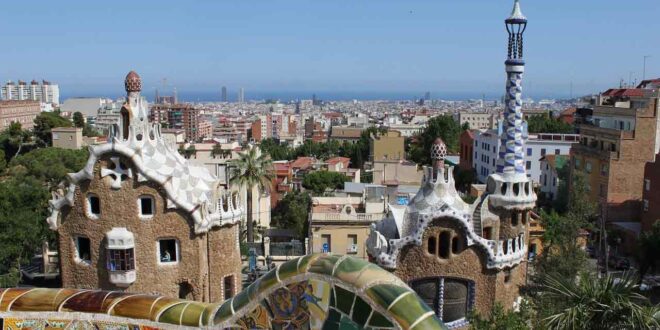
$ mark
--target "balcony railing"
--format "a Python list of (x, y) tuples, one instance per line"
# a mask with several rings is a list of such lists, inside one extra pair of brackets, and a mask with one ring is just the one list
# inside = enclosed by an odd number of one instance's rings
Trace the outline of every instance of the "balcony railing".
[(356, 213), (352, 214), (340, 213), (312, 213), (311, 217), (312, 221), (347, 221), (366, 221), (373, 222), (382, 220), (385, 218), (385, 214), (379, 213)]
[(572, 144), (571, 148), (573, 153), (580, 154), (587, 154), (599, 157), (603, 159), (607, 159), (618, 160), (619, 158), (619, 152), (606, 150), (600, 150), (599, 148), (595, 147), (586, 146), (582, 144)]

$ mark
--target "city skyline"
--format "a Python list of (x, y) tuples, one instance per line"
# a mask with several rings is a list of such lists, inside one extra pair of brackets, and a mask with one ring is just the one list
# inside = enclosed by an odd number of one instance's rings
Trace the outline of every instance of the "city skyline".
[[(273, 95), (282, 94), (318, 94), (321, 99), (334, 99), (323, 94), (376, 94), (421, 97), (429, 90), (435, 98), (453, 98), (456, 94), (477, 99), (482, 94), (495, 98), (502, 94), (501, 60), (506, 58), (497, 41), (507, 32), (491, 13), (511, 10), (509, 1), (494, 2), (478, 0), (466, 3), (456, 1), (368, 2), (345, 4), (293, 1), (255, 6), (250, 1), (213, 3), (201, 1), (194, 4), (169, 2), (160, 6), (114, 2), (111, 6), (86, 3), (45, 4), (36, 8), (26, 8), (11, 2), (0, 15), (0, 26), (14, 31), (6, 41), (15, 46), (5, 50), (5, 59), (14, 65), (0, 67), (0, 80), (47, 79), (60, 83), (63, 96), (111, 96), (122, 73), (131, 69), (141, 71), (145, 79), (145, 94), (151, 95), (164, 77), (191, 101), (200, 98), (185, 95), (215, 93), (220, 100), (220, 86), (228, 86), (230, 100), (242, 86), (246, 91), (246, 99), (253, 99), (255, 94)], [(531, 40), (526, 49), (531, 68), (527, 75), (526, 95), (537, 98), (574, 96), (598, 92), (623, 80), (641, 80), (644, 56), (651, 55), (646, 64), (646, 77), (660, 76), (660, 46), (652, 43), (653, 33), (660, 25), (653, 17), (660, 4), (646, 0), (619, 6), (609, 6), (613, 1), (560, 1), (549, 3), (524, 1), (526, 14), (537, 18), (537, 24), (527, 32)], [(114, 48), (127, 50), (123, 57), (107, 51)], [(173, 24), (180, 15), (191, 18), (184, 24)], [(56, 45), (50, 40), (55, 36), (64, 36)], [(52, 24), (52, 15), (59, 18), (52, 29), (46, 28)], [(616, 46), (603, 40), (617, 40)], [(99, 16), (113, 19), (99, 21)], [(615, 30), (612, 21), (620, 22)], [(50, 60), (43, 61), (44, 52)], [(633, 21), (622, 17), (637, 17)]]

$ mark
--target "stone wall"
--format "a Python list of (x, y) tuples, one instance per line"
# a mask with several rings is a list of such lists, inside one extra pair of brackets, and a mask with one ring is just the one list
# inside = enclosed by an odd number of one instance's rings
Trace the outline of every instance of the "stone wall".
[[(157, 294), (175, 298), (180, 297), (180, 287), (189, 285), (192, 290), (185, 298), (203, 301), (216, 301), (220, 288), (213, 288), (209, 294), (208, 271), (209, 266), (207, 249), (211, 247), (211, 257), (216, 260), (211, 266), (214, 271), (210, 274), (219, 276), (240, 271), (240, 258), (234, 237), (237, 225), (213, 229), (210, 235), (212, 242), (221, 241), (217, 244), (207, 244), (207, 235), (195, 235), (193, 229), (193, 220), (185, 213), (177, 209), (167, 209), (167, 201), (164, 191), (156, 184), (149, 182), (137, 182), (137, 171), (133, 168), (133, 178), (125, 178), (121, 184), (121, 189), (111, 189), (112, 179), (109, 175), (101, 179), (100, 170), (102, 165), (108, 166), (112, 163), (107, 155), (94, 166), (94, 179), (81, 183), (75, 192), (75, 202), (73, 207), (66, 207), (61, 214), (61, 225), (58, 230), (62, 283), (64, 287), (94, 289), (117, 290)], [(116, 227), (124, 227), (135, 235), (135, 261), (136, 281), (126, 288), (117, 287), (109, 281), (109, 273), (106, 268), (106, 233)], [(157, 241), (162, 238), (172, 238), (178, 241), (179, 259), (177, 263), (167, 264), (160, 263), (160, 255)], [(78, 235), (89, 238), (91, 243), (91, 264), (76, 261), (75, 239)], [(144, 219), (139, 216), (138, 198), (143, 195), (153, 196), (155, 205), (153, 217)], [(87, 214), (87, 197), (90, 193), (96, 195), (100, 200), (100, 214), (96, 220)], [(132, 166), (128, 160), (121, 160), (128, 166)]]

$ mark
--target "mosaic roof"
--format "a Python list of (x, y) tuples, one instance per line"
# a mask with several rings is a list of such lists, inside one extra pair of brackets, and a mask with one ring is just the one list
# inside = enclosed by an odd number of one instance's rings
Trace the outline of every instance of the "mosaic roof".
[(68, 289), (22, 288), (0, 289), (0, 321), (9, 324), (59, 324), (64, 329), (81, 323), (98, 328), (109, 328), (113, 326), (124, 328), (167, 328), (192, 327), (258, 329), (447, 329), (433, 312), (410, 288), (397, 277), (373, 264), (352, 257), (323, 254), (315, 254), (288, 261), (266, 274), (234, 297), (221, 303), (211, 304), (135, 293)]
[(171, 149), (161, 136), (160, 125), (148, 123), (148, 104), (139, 94), (137, 87), (139, 76), (132, 71), (126, 78), (128, 98), (121, 111), (127, 113), (126, 117), (129, 121), (128, 132), (123, 132), (123, 125), (116, 125), (110, 130), (107, 143), (89, 146), (90, 155), (86, 166), (78, 172), (69, 174), (69, 185), (61, 191), (55, 192), (49, 204), (51, 213), (47, 220), (52, 230), (56, 230), (59, 223), (59, 212), (62, 207), (74, 205), (74, 191), (81, 182), (92, 179), (95, 163), (106, 155), (116, 156), (111, 160), (115, 163), (113, 167), (101, 169), (101, 177), (109, 176), (113, 179), (112, 189), (121, 189), (122, 178), (133, 178), (132, 169), (120, 165), (119, 156), (130, 160), (137, 170), (137, 178), (138, 182), (151, 181), (156, 182), (164, 188), (168, 201), (167, 206), (171, 209), (181, 209), (191, 214), (194, 221), (196, 233), (203, 233), (213, 226), (237, 223), (244, 212), (237, 199), (220, 190), (219, 180), (204, 167), (192, 165), (175, 150)]

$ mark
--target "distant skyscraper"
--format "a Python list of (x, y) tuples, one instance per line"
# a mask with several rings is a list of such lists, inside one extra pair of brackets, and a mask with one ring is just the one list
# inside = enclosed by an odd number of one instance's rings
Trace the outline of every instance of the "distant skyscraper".
[(240, 88), (239, 90), (238, 97), (238, 101), (239, 103), (243, 103), (244, 101), (244, 88)]
[(427, 91), (424, 96), (424, 100), (427, 101), (429, 101), (431, 98), (431, 93), (428, 91)]
[(223, 86), (222, 88), (221, 97), (221, 101), (223, 102), (227, 102), (227, 90), (226, 86)]

